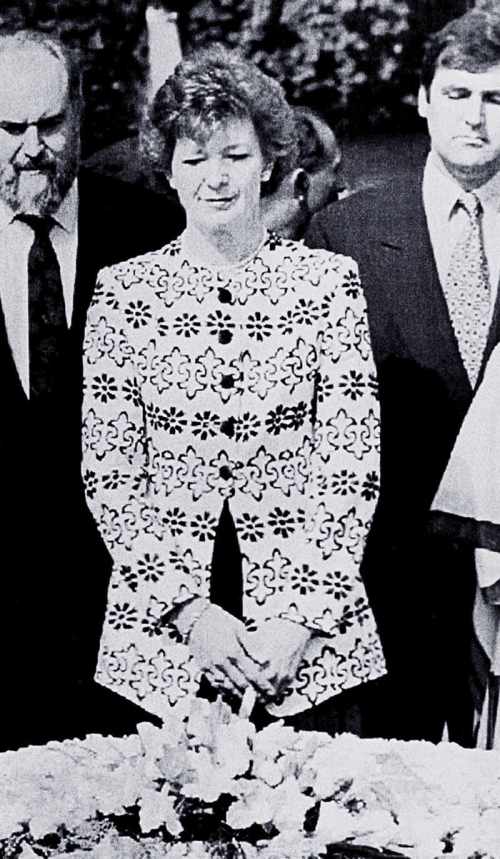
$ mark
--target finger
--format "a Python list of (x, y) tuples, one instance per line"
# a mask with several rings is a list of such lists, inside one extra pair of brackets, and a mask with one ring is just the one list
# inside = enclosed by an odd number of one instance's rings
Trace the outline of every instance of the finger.
[(216, 691), (241, 699), (241, 691), (239, 687), (235, 685), (229, 676), (225, 674), (221, 674), (216, 681), (212, 681), (212, 677), (210, 680), (211, 684)]
[(240, 669), (238, 662), (234, 657), (228, 657), (220, 666), (221, 671), (223, 671), (225, 676), (233, 686), (235, 690), (241, 696), (248, 685), (248, 682), (244, 674)]
[(274, 687), (267, 677), (265, 672), (256, 666), (254, 660), (247, 658), (243, 652), (234, 660), (240, 672), (245, 679), (245, 688), (250, 684), (262, 695), (267, 697), (274, 694)]
[(241, 698), (242, 691), (241, 684), (235, 682), (233, 673), (227, 659), (219, 661), (211, 666), (210, 670), (211, 674), (214, 678), (214, 687), (218, 690), (226, 692)]
[(244, 641), (238, 636), (238, 642), (246, 657), (254, 662), (260, 669), (264, 669), (268, 667), (270, 663), (270, 659), (266, 658), (259, 659), (256, 655), (248, 650), (246, 646)]
[(275, 690), (276, 690), (275, 694), (278, 696), (283, 696), (289, 688), (293, 680), (293, 676), (287, 675), (281, 677), (276, 681), (275, 686)]
[(225, 682), (225, 676), (221, 671), (214, 669), (207, 671), (207, 675), (210, 682), (213, 686), (217, 687), (224, 686)]
[(280, 695), (290, 687), (296, 675), (295, 670), (290, 666), (285, 667), (281, 665), (277, 665), (274, 662), (263, 674), (261, 681), (266, 683), (272, 690), (268, 695), (275, 701), (277, 695)]
[(220, 664), (220, 670), (224, 678), (223, 684), (224, 688), (228, 689), (240, 697), (242, 696), (248, 684), (244, 676), (238, 668), (233, 662), (232, 663), (230, 656)]
[(241, 718), (249, 719), (251, 715), (255, 705), (256, 701), (256, 691), (252, 686), (248, 686), (245, 691), (243, 695), (239, 709), (238, 714)]

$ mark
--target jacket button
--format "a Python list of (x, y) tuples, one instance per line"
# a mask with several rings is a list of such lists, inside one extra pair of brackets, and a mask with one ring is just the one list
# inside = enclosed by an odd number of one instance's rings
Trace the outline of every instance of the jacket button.
[(225, 345), (231, 342), (233, 336), (232, 332), (227, 329), (223, 329), (219, 331), (218, 336), (219, 343)]
[(219, 286), (218, 291), (218, 300), (222, 303), (232, 303), (232, 297), (231, 292), (227, 289)]
[(231, 439), (234, 436), (235, 428), (235, 417), (230, 417), (223, 421), (220, 427), (221, 432)]
[(232, 476), (232, 472), (228, 465), (224, 465), (220, 467), (219, 473), (220, 477), (225, 480), (229, 480)]
[(232, 374), (226, 374), (228, 375), (223, 375), (221, 379), (221, 387), (224, 389), (229, 389), (233, 387), (234, 387), (234, 378)]

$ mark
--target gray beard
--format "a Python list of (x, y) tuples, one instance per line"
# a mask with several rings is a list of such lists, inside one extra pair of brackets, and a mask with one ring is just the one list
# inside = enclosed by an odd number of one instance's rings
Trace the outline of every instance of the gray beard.
[(75, 178), (77, 169), (77, 159), (71, 159), (71, 161), (63, 165), (59, 164), (52, 165), (43, 171), (46, 177), (46, 181), (43, 187), (37, 192), (23, 191), (21, 187), (20, 172), (15, 168), (11, 167), (0, 170), (0, 197), (12, 210), (16, 214), (34, 214), (44, 217), (55, 213), (69, 190)]

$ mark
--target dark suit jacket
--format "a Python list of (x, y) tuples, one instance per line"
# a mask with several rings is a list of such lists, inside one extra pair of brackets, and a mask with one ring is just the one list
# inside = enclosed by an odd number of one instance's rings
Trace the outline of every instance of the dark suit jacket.
[[(8, 343), (3, 315), (0, 307), (0, 376), (2, 392), (2, 416), (0, 422), (0, 566), (0, 656), (2, 667), (2, 698), (11, 702), (0, 717), (0, 747), (2, 743), (2, 726), (8, 734), (8, 720), (17, 724), (25, 711), (33, 712), (33, 702), (46, 728), (38, 733), (41, 738), (65, 734), (63, 721), (56, 727), (60, 707), (68, 705), (75, 691), (92, 680), (110, 572), (110, 560), (85, 503), (80, 472), (80, 423), (82, 388), (82, 348), (86, 315), (99, 268), (165, 244), (181, 231), (184, 221), (180, 210), (162, 197), (115, 180), (82, 172), (79, 181), (78, 251), (73, 318), (64, 361), (65, 373), (60, 396), (52, 399), (49, 407), (36, 407), (24, 394)], [(24, 733), (25, 741), (38, 738), (35, 730)]]
[[(314, 217), (306, 239), (307, 243), (350, 255), (358, 261), (368, 306), (372, 343), (379, 376), (381, 408), (381, 496), (369, 537), (363, 570), (385, 645), (389, 667), (438, 676), (455, 646), (455, 657), (446, 666), (446, 677), (459, 663), (465, 671), (467, 658), (463, 647), (468, 645), (473, 588), (473, 570), (463, 551), (427, 534), (429, 509), (473, 392), (460, 356), (434, 260), (422, 200), (422, 174), (355, 194), (329, 207)], [(491, 326), (487, 355), (500, 336), (498, 307)]]

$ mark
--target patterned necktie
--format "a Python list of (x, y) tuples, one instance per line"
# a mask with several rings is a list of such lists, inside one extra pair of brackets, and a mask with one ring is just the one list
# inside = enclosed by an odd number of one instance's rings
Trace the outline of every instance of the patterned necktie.
[(473, 389), (477, 380), (487, 339), (490, 319), (490, 288), (488, 266), (484, 246), (482, 231), (482, 205), (477, 195), (471, 192), (465, 194), (457, 201), (457, 205), (463, 208), (468, 216), (468, 223), (465, 231), (458, 241), (452, 253), (444, 288), (451, 320), (457, 339), (461, 356)]
[(68, 331), (65, 312), (64, 297), (59, 265), (50, 237), (50, 232), (55, 223), (52, 219), (29, 215), (17, 217), (34, 231), (34, 238), (28, 258), (29, 324), (29, 358), (30, 400), (36, 400), (55, 391), (62, 368), (62, 359)]

